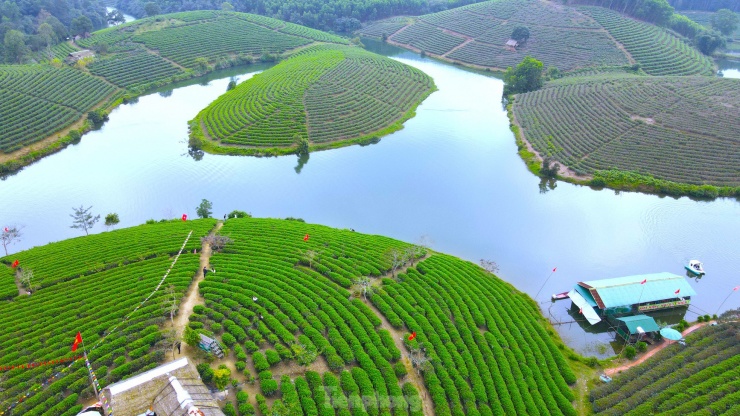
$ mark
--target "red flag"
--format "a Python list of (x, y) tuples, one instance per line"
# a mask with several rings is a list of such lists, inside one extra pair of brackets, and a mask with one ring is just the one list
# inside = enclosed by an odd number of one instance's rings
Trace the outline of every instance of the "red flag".
[(78, 344), (82, 343), (82, 338), (80, 332), (78, 332), (76, 336), (71, 350), (75, 352), (78, 347)]
[(19, 260), (16, 259), (12, 264), (12, 268), (16, 268), (19, 264)]
[(736, 286), (738, 287), (733, 288), (733, 291), (736, 291), (740, 289), (740, 286)]
[(309, 234), (306, 234), (303, 239), (303, 241), (308, 241), (309, 237)]
[(556, 272), (557, 267), (556, 267), (554, 268), (553, 268), (552, 272)]
[(647, 281), (647, 279), (644, 279), (641, 283), (641, 284), (645, 284)]
[(7, 232), (5, 233), (9, 232), (9, 228), (7, 227), (5, 227), (4, 230), (4, 232)]
[(580, 308), (579, 313), (582, 314), (583, 312), (583, 308)]
[(680, 290), (681, 289), (677, 289), (674, 293), (675, 294), (679, 294)]
[(408, 340), (412, 340), (416, 338), (416, 332), (412, 332), (410, 336), (409, 335)]
[(187, 214), (183, 214), (181, 218), (183, 220), (181, 221), (186, 221), (187, 219)]

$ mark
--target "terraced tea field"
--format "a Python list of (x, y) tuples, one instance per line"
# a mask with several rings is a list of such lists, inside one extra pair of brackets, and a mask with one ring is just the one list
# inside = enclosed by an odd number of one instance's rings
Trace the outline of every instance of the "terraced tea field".
[(526, 138), (542, 156), (553, 157), (578, 173), (587, 174), (613, 169), (634, 172), (678, 183), (735, 187), (740, 186), (740, 139), (737, 134), (740, 129), (740, 120), (737, 116), (737, 110), (740, 106), (740, 84), (738, 80), (701, 77), (625, 77), (596, 76), (580, 78), (567, 78), (547, 84), (542, 90), (517, 96), (512, 110)]
[[(166, 319), (162, 311), (162, 302), (166, 294), (162, 288), (123, 324), (123, 317), (132, 312), (158, 285), (191, 230), (193, 234), (163, 286), (173, 285), (180, 297), (190, 284), (199, 266), (199, 256), (187, 251), (200, 246), (199, 237), (206, 235), (215, 224), (214, 220), (201, 220), (184, 223), (177, 221), (146, 225), (68, 240), (28, 250), (2, 259), (0, 278), (1, 287), (15, 286), (9, 263), (19, 258), (21, 267), (34, 272), (33, 283), (42, 286), (30, 296), (19, 296), (10, 301), (2, 301), (0, 308), (0, 366), (36, 363), (76, 356), (80, 353), (69, 351), (76, 333), (80, 330), (93, 367), (102, 386), (156, 366), (164, 357), (163, 337), (159, 327)], [(47, 415), (76, 414), (78, 396), (89, 398), (92, 394), (84, 361), (77, 360), (72, 365), (68, 363), (4, 370), (0, 374), (0, 412), (10, 415)]]
[(293, 152), (297, 136), (308, 138), (314, 149), (379, 136), (400, 128), (402, 122), (412, 114), (414, 108), (435, 88), (432, 79), (418, 70), (389, 59), (356, 48), (333, 46), (320, 46), (311, 48), (248, 80), (215, 101), (200, 113), (191, 123), (191, 135), (201, 136), (204, 131), (207, 137), (201, 138), (207, 150), (217, 152), (243, 152), (248, 153)]
[(615, 376), (610, 384), (600, 384), (590, 392), (594, 410), (599, 415), (690, 415), (740, 415), (740, 341), (738, 337), (740, 326), (736, 321), (703, 328), (686, 337), (686, 347), (675, 343), (641, 364)]
[[(405, 20), (389, 19), (372, 24), (358, 31), (361, 35), (375, 37), (387, 34), (390, 43), (435, 55), (447, 60), (478, 66), (501, 69), (516, 65), (526, 56), (531, 56), (543, 62), (545, 66), (565, 71), (597, 67), (616, 67), (639, 63), (646, 72), (652, 75), (710, 75), (713, 70), (711, 61), (664, 29), (628, 18), (610, 10), (596, 7), (571, 7), (535, 0), (498, 0), (479, 3)], [(504, 47), (514, 28), (523, 25), (531, 31), (529, 39), (513, 51)]]
[(66, 67), (58, 68), (45, 65), (9, 65), (0, 67), (0, 134), (0, 150), (8, 153), (47, 137), (72, 124), (103, 99), (116, 91), (115, 86), (81, 71)]
[[(102, 103), (104, 99), (123, 96), (125, 91), (131, 95), (138, 95), (150, 89), (216, 69), (258, 60), (266, 53), (278, 58), (299, 48), (324, 43), (349, 44), (346, 39), (316, 30), (262, 16), (218, 11), (198, 11), (172, 14), (143, 19), (98, 31), (88, 38), (77, 40), (79, 48), (99, 49), (104, 46), (106, 53), (100, 54), (84, 69), (67, 67), (59, 68), (48, 65), (20, 66), (0, 66), (0, 100), (4, 104), (0, 110), (0, 151), (10, 153), (50, 136), (79, 120), (93, 107)], [(66, 42), (51, 48), (55, 57), (63, 58), (78, 48)], [(39, 60), (49, 60), (45, 52), (39, 52)]]
[(645, 72), (651, 75), (714, 75), (714, 67), (711, 60), (664, 29), (626, 17), (614, 11), (598, 7), (579, 7), (578, 10), (592, 17), (600, 24), (607, 29), (614, 38), (622, 44), (625, 48), (640, 65)]
[[(419, 369), (437, 415), (490, 414), (573, 414), (571, 385), (576, 379), (549, 332), (535, 302), (475, 265), (450, 256), (434, 254), (420, 262), (420, 256), (395, 280), (388, 278), (376, 281), (392, 267), (384, 254), (393, 249), (403, 250), (411, 246), (394, 240), (292, 221), (261, 219), (228, 219), (220, 233), (229, 236), (235, 242), (210, 258), (217, 274), (209, 274), (200, 287), (207, 303), (190, 317), (192, 327), (215, 331), (251, 373), (258, 371), (260, 391), (268, 397), (276, 386), (273, 366), (264, 357), (276, 354), (282, 361), (329, 367), (322, 380), (314, 372), (305, 373), (314, 400), (286, 399), (284, 386), (282, 400), (309, 415), (313, 406), (323, 409), (330, 396), (333, 406), (320, 414), (421, 415), (419, 395), (403, 376), (408, 371), (416, 371), (404, 356), (426, 356), (430, 361)], [(352, 281), (368, 275), (375, 289), (365, 302)], [(304, 384), (302, 376), (295, 380), (295, 389)], [(405, 338), (413, 331), (418, 335), (412, 342)], [(377, 313), (381, 313), (390, 326), (384, 325)], [(405, 336), (402, 345), (394, 332)], [(415, 256), (425, 255), (423, 248)]]

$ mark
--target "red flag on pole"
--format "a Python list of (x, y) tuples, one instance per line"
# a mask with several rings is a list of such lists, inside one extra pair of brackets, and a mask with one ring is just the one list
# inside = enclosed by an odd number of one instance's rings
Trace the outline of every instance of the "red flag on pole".
[(553, 268), (552, 272), (556, 272), (557, 267), (556, 267), (554, 268)]
[(19, 264), (19, 260), (16, 259), (12, 264), (12, 268), (16, 268)]
[(309, 239), (309, 234), (306, 234), (303, 239), (303, 241), (308, 241)]
[(412, 332), (410, 336), (409, 335), (408, 340), (412, 340), (416, 338), (416, 332)]
[(644, 279), (641, 283), (641, 284), (645, 284), (647, 281), (647, 279)]
[(5, 227), (4, 230), (4, 232), (7, 232), (5, 233), (9, 232), (9, 228), (7, 227)]
[(187, 214), (183, 214), (181, 218), (182, 220), (183, 221), (187, 221)]
[(76, 335), (74, 342), (71, 349), (72, 351), (76, 351), (77, 347), (78, 349), (78, 344), (82, 343), (82, 338), (80, 333), (79, 331)]
[(736, 286), (738, 287), (733, 288), (733, 291), (736, 291), (740, 289), (740, 286)]
[(675, 294), (679, 294), (680, 290), (681, 289), (677, 289), (674, 293)]
[(580, 308), (579, 313), (582, 314), (583, 312), (583, 308)]

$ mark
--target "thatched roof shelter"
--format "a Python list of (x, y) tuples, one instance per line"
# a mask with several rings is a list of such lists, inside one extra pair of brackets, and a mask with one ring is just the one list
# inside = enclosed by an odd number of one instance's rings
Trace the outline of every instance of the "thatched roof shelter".
[(178, 416), (187, 416), (189, 408), (196, 407), (200, 410), (199, 416), (225, 416), (212, 396), (210, 391), (203, 383), (194, 367), (188, 362), (187, 358), (182, 358), (106, 387), (103, 392), (110, 403), (114, 414), (118, 416), (136, 416), (144, 414), (147, 410), (152, 409), (157, 415)]

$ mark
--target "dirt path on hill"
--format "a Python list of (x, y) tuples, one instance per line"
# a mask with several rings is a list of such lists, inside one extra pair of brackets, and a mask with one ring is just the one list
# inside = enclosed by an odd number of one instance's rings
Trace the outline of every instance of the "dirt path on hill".
[(21, 283), (20, 278), (20, 273), (16, 270), (14, 274), (14, 280), (17, 287), (18, 288), (19, 296), (24, 296), (29, 295), (29, 292), (25, 289)]
[[(199, 294), (198, 287), (200, 282), (204, 280), (203, 272), (203, 268), (208, 266), (212, 252), (209, 244), (203, 242), (200, 252), (200, 261), (199, 268), (196, 275), (178, 309), (178, 313), (174, 320), (174, 327), (180, 337), (182, 336), (184, 329), (187, 325), (191, 314), (195, 305), (204, 305), (204, 298)], [(174, 359), (172, 354), (165, 354), (165, 362), (171, 361), (187, 356), (191, 362), (196, 362), (195, 358), (197, 353), (197, 347), (192, 347), (182, 342), (180, 354), (175, 354)], [(223, 225), (223, 222), (218, 222), (215, 228), (208, 234), (212, 235), (219, 231)], [(172, 329), (173, 325), (168, 322), (165, 326), (165, 329)], [(184, 252), (181, 255), (193, 255), (192, 253)]]
[[(655, 347), (638, 359), (621, 366), (604, 370), (606, 374), (610, 376), (626, 370), (632, 367), (640, 364), (660, 351), (673, 343), (664, 342), (663, 343)], [(702, 323), (698, 323), (688, 328), (682, 332), (684, 337), (709, 323), (703, 322)]]

